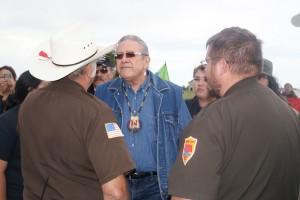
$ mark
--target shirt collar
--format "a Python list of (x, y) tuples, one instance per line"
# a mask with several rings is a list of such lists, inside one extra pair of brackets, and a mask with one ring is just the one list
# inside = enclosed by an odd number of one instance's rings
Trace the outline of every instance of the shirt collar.
[(224, 97), (227, 96), (228, 96), (238, 91), (243, 90), (248, 87), (255, 84), (258, 84), (256, 77), (250, 77), (243, 79), (236, 83), (232, 86), (225, 92)]
[[(147, 88), (149, 83), (152, 82), (151, 79), (152, 81), (151, 77), (150, 77), (148, 72), (147, 71), (147, 76), (145, 80), (137, 91), (144, 90)], [(130, 85), (123, 79), (122, 78), (122, 83), (124, 87), (126, 90), (130, 89), (132, 90)]]
[(52, 82), (52, 83), (48, 86), (52, 87), (50, 86), (51, 84), (52, 86), (53, 87), (60, 87), (67, 91), (73, 91), (80, 90), (84, 92), (86, 92), (84, 88), (78, 83), (72, 80), (67, 77), (65, 77), (57, 81)]

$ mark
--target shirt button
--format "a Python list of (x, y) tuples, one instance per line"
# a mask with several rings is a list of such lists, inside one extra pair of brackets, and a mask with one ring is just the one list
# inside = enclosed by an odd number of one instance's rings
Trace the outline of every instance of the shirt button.
[(134, 144), (131, 144), (132, 147), (134, 147)]

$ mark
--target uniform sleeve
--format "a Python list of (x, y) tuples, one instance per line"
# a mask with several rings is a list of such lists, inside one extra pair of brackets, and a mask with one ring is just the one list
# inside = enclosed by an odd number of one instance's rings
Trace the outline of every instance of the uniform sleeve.
[(222, 141), (220, 137), (221, 133), (217, 125), (215, 120), (210, 120), (209, 118), (202, 115), (198, 115), (186, 129), (183, 136), (179, 153), (177, 157), (176, 162), (171, 171), (169, 182), (169, 193), (172, 195), (186, 198), (212, 200), (217, 199), (217, 195), (220, 179), (220, 170), (222, 163)]
[(118, 176), (123, 174), (131, 170), (135, 167), (132, 160), (126, 145), (123, 134), (118, 128), (115, 117), (110, 109), (107, 108), (103, 110), (103, 113), (98, 113), (95, 121), (93, 121), (92, 129), (89, 133), (87, 140), (87, 149), (88, 155), (98, 177), (100, 184), (103, 184), (113, 179)]
[(13, 119), (12, 118), (9, 112), (11, 111), (7, 111), (7, 113), (2, 114), (0, 117), (0, 159), (6, 161), (8, 161), (14, 149), (16, 142), (17, 138), (16, 131), (16, 122), (12, 122)]

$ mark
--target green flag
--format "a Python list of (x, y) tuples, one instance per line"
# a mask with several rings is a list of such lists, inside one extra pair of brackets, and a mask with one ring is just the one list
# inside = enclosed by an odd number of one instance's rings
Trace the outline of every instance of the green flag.
[(165, 80), (169, 80), (169, 77), (166, 62), (159, 70), (156, 74), (162, 79)]

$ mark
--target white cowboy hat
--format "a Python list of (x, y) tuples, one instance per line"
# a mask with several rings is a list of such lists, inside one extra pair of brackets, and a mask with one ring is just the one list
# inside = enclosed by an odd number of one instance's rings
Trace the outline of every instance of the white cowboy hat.
[(294, 26), (299, 27), (300, 27), (300, 13), (292, 17), (291, 22)]
[(111, 45), (107, 47), (97, 47), (94, 42), (89, 36), (89, 34), (81, 29), (70, 29), (57, 34), (51, 37), (49, 41), (43, 43), (35, 50), (34, 55), (30, 58), (29, 65), (29, 70), (32, 75), (39, 79), (49, 81), (55, 81), (60, 79), (66, 76), (80, 68), (96, 60), (101, 57), (115, 49), (115, 45)]

